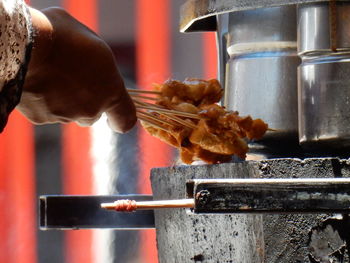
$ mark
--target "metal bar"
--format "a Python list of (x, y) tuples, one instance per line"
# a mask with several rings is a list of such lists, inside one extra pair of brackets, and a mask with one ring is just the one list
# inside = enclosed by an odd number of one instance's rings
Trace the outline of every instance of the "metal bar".
[(40, 196), (40, 229), (45, 230), (57, 229), (61, 230), (78, 229), (103, 228), (107, 228), (124, 230), (145, 229), (154, 228), (154, 215), (153, 210), (146, 210), (130, 213), (110, 211), (101, 208), (101, 203), (112, 202), (122, 199), (128, 199), (140, 201), (149, 201), (154, 198), (150, 195), (127, 195), (105, 196), (84, 196), (62, 195), (48, 195), (44, 196)]
[(346, 178), (309, 178), (301, 179), (296, 179), (201, 179), (190, 181), (187, 185), (188, 198), (195, 197), (194, 213), (315, 213), (350, 213), (350, 179)]

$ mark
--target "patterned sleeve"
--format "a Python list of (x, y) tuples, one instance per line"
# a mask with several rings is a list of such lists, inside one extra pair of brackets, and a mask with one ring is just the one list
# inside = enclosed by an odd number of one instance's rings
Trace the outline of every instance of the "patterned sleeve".
[(19, 102), (25, 75), (30, 55), (32, 43), (32, 37), (31, 22), (29, 12), (24, 0), (0, 0), (0, 131), (1, 133), (7, 122), (8, 116), (14, 108)]

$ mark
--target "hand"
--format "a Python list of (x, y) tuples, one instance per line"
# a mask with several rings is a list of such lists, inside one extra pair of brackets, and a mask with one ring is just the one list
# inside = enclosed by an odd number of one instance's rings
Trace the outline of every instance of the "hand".
[(17, 108), (29, 119), (37, 124), (61, 122), (62, 123), (74, 121), (82, 125), (90, 125), (98, 119), (103, 112), (107, 113), (108, 121), (112, 129), (119, 132), (125, 132), (132, 128), (136, 121), (135, 107), (124, 86), (123, 81), (118, 71), (112, 52), (105, 42), (94, 33), (75, 19), (62, 9), (58, 8), (49, 8), (41, 12), (31, 8), (32, 21), (36, 33), (31, 59), (26, 77), (21, 101)]

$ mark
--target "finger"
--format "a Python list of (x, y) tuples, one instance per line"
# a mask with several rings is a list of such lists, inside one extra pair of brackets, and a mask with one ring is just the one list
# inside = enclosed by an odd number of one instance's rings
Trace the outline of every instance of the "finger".
[(98, 121), (101, 116), (100, 114), (99, 116), (92, 118), (81, 118), (75, 121), (79, 126), (83, 127), (87, 127), (92, 125), (97, 121)]
[(126, 90), (123, 89), (119, 98), (106, 112), (108, 119), (108, 123), (112, 130), (120, 133), (124, 133), (130, 130), (135, 124), (137, 120), (136, 115), (136, 111), (135, 106)]

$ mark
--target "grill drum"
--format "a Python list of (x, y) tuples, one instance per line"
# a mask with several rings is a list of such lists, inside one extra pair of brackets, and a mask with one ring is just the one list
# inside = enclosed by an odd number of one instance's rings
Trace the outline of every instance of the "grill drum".
[[(302, 59), (302, 63), (298, 70), (299, 78), (298, 82), (299, 94), (299, 133), (300, 143), (307, 148), (325, 148), (342, 149), (350, 147), (350, 44), (350, 2), (337, 2), (333, 18), (331, 16), (328, 3), (318, 3), (298, 6), (298, 51), (299, 55)], [(331, 50), (331, 45), (336, 45), (337, 53)], [(334, 20), (335, 28), (331, 28), (332, 19)], [(332, 43), (332, 35), (335, 36)]]
[[(237, 110), (242, 116), (247, 115), (262, 119), (268, 123), (270, 127), (279, 131), (269, 133), (258, 143), (264, 145), (284, 141), (292, 141), (294, 145), (298, 145), (297, 67), (301, 63), (297, 54), (296, 33), (296, 6), (277, 7), (228, 13), (228, 27), (226, 37), (226, 46), (222, 44), (219, 48), (219, 66), (225, 58), (220, 50), (226, 48), (229, 57), (225, 69), (226, 74), (225, 81), (225, 106), (231, 110)], [(223, 26), (220, 22), (225, 20), (219, 18), (219, 33)], [(221, 71), (224, 70), (222, 65)]]

